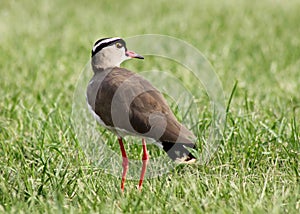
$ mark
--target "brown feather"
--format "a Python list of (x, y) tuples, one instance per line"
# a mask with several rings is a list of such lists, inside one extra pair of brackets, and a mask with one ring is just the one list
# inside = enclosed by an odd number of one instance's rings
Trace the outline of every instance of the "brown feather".
[[(115, 131), (115, 127), (126, 131), (132, 134), (152, 138), (157, 141), (162, 143), (167, 153), (174, 144), (184, 145), (193, 149), (195, 137), (189, 130), (179, 123), (161, 93), (142, 77), (130, 71), (123, 68), (116, 67), (112, 69), (104, 71), (103, 70), (95, 71), (94, 75), (87, 89), (87, 101), (93, 110), (110, 130)], [(183, 153), (188, 154), (187, 150), (181, 146)], [(171, 158), (175, 160), (176, 156), (172, 156), (168, 153)]]

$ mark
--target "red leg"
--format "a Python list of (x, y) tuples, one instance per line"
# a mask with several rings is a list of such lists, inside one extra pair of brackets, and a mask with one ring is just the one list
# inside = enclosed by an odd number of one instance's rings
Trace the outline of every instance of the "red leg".
[(142, 161), (143, 163), (141, 172), (140, 177), (139, 185), (138, 187), (140, 191), (142, 189), (142, 185), (144, 178), (146, 170), (149, 157), (146, 146), (146, 142), (145, 139), (142, 139), (143, 153)]
[(124, 186), (126, 178), (126, 176), (128, 168), (129, 163), (128, 160), (124, 146), (122, 139), (123, 138), (118, 138), (119, 143), (122, 155), (122, 163), (123, 171), (122, 176), (121, 187), (122, 193), (124, 190)]

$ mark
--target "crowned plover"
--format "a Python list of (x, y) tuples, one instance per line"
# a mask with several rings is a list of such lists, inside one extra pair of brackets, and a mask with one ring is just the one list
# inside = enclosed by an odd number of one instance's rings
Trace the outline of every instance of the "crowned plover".
[(141, 76), (124, 68), (119, 67), (122, 62), (131, 58), (144, 59), (144, 57), (132, 51), (127, 50), (125, 41), (120, 38), (116, 37), (114, 38), (104, 38), (96, 41), (92, 49), (92, 56), (91, 63), (94, 74), (87, 87), (87, 101), (89, 109), (97, 121), (103, 126), (117, 135), (123, 160), (122, 165), (123, 169), (121, 186), (121, 190), (124, 191), (124, 185), (129, 163), (123, 143), (122, 138), (126, 135), (133, 135), (142, 137), (142, 144), (143, 152), (142, 161), (143, 163), (138, 187), (141, 189), (145, 174), (148, 160), (148, 154), (146, 146), (146, 138), (150, 138), (159, 144), (172, 160), (184, 163), (192, 163), (197, 159), (185, 148), (195, 148), (195, 136), (177, 120), (164, 98), (162, 94), (145, 79)]

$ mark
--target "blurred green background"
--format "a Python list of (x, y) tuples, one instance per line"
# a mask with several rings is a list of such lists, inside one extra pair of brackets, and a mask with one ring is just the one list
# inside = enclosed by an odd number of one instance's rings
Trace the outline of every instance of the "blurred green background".
[[(299, 74), (300, 60), (300, 2), (296, 0), (212, 1), (114, 1), (110, 0), (96, 1), (29, 1), (3, 1), (0, 5), (0, 75), (1, 79), (0, 98), (0, 212), (108, 212), (130, 212), (149, 213), (182, 212), (193, 213), (197, 212), (228, 213), (246, 212), (298, 213), (300, 208), (299, 166), (300, 82)], [(140, 34), (158, 34), (169, 35), (184, 40), (199, 49), (212, 64), (222, 83), (227, 103), (236, 81), (238, 82), (229, 110), (224, 142), (213, 161), (206, 166), (191, 166), (181, 167), (162, 177), (146, 181), (142, 194), (137, 193), (134, 181), (129, 181), (125, 195), (119, 193), (119, 180), (91, 167), (80, 150), (70, 123), (73, 93), (81, 71), (90, 58), (91, 47), (98, 38), (113, 36), (128, 37)]]

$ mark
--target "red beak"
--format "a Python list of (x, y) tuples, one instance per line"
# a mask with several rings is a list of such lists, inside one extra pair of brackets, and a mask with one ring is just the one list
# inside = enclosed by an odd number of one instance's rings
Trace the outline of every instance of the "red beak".
[(127, 56), (131, 58), (145, 59), (144, 58), (144, 57), (132, 51), (126, 51), (125, 55), (126, 53), (126, 57)]

